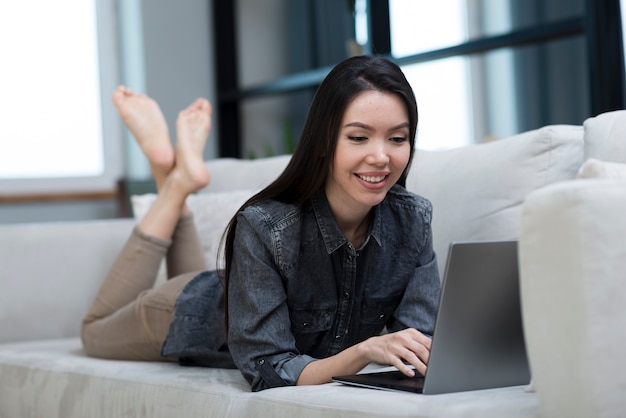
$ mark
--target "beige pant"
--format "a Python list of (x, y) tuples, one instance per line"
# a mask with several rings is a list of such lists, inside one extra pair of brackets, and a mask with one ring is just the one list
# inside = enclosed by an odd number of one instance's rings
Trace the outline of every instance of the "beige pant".
[[(207, 270), (199, 240), (192, 216), (188, 216), (180, 219), (171, 241), (148, 236), (135, 228), (104, 281), (88, 313), (82, 322), (81, 337), (85, 351), (89, 356), (111, 359), (131, 360), (168, 361), (173, 360), (161, 356), (160, 351), (173, 317), (176, 301), (186, 284), (201, 271)], [(165, 256), (169, 280), (156, 288), (154, 285), (161, 262)]]

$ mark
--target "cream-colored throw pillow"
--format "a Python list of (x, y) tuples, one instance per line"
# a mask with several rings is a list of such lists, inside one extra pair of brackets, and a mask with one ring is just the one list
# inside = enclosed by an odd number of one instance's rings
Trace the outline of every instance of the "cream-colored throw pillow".
[(584, 150), (584, 159), (597, 159), (603, 161), (622, 163), (626, 163), (626, 110), (619, 110), (615, 111), (607, 112), (594, 117), (588, 118), (584, 123), (584, 137), (585, 141)]
[(583, 161), (583, 130), (581, 126), (553, 125), (488, 143), (440, 151), (429, 151), (419, 150), (407, 179), (407, 189), (430, 199), (433, 205), (433, 240), (438, 259), (440, 273), (443, 277), (449, 244), (455, 241), (477, 241), (518, 239), (520, 230), (521, 205), (531, 191), (562, 180), (574, 179)]
[(586, 161), (585, 162), (578, 171), (577, 178), (582, 179), (626, 179), (626, 164), (603, 161), (591, 158)]
[[(218, 266), (216, 262), (221, 239), (228, 223), (244, 202), (253, 195), (254, 191), (250, 190), (236, 190), (228, 192), (205, 193), (190, 195), (187, 200), (187, 204), (194, 215), (195, 222), (200, 238), (208, 268), (213, 270)], [(139, 220), (143, 218), (156, 198), (156, 194), (132, 195), (131, 200), (135, 218)], [(165, 274), (162, 268), (159, 279)]]

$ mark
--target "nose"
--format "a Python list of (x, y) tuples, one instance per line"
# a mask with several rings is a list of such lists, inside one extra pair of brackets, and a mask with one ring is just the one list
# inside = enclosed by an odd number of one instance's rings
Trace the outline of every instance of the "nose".
[(383, 167), (387, 165), (390, 160), (388, 151), (386, 146), (385, 141), (373, 141), (369, 150), (366, 160), (367, 163), (378, 167)]

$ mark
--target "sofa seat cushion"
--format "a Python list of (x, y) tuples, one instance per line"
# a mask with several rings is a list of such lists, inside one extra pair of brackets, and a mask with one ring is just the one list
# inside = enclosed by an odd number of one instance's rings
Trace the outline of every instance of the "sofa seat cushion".
[(83, 354), (79, 339), (61, 339), (44, 341), (0, 344), (0, 409), (2, 417), (43, 416), (53, 418), (130, 416), (135, 417), (262, 417), (378, 417), (382, 416), (405, 417), (538, 417), (537, 395), (525, 392), (522, 386), (431, 396), (348, 387), (336, 383), (314, 386), (276, 388), (254, 393), (237, 370), (198, 368), (180, 366), (174, 363), (161, 363), (114, 361), (89, 358)]
[(581, 126), (553, 125), (492, 142), (448, 150), (434, 151), (419, 150), (407, 179), (407, 189), (430, 199), (433, 205), (433, 218), (434, 246), (438, 257), (440, 272), (443, 276), (450, 242), (460, 241), (511, 240), (519, 237), (522, 204), (529, 193), (552, 183), (575, 178), (578, 170), (583, 161), (583, 130)]

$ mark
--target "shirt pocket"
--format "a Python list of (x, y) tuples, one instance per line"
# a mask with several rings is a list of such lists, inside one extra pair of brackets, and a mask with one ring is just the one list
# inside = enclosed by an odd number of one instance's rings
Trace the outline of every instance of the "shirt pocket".
[(362, 301), (361, 308), (359, 330), (359, 340), (364, 340), (370, 337), (380, 334), (386, 324), (390, 319), (400, 299), (400, 296), (387, 297), (389, 298)]
[(296, 309), (291, 311), (292, 331), (296, 341), (296, 345), (300, 352), (311, 355), (315, 350), (319, 349), (324, 337), (331, 328), (334, 318), (335, 308), (319, 308), (317, 309)]

